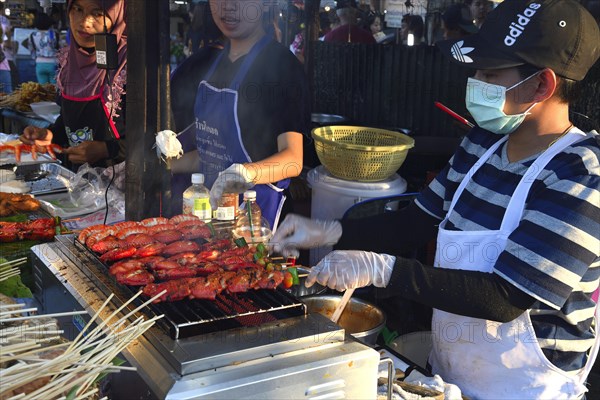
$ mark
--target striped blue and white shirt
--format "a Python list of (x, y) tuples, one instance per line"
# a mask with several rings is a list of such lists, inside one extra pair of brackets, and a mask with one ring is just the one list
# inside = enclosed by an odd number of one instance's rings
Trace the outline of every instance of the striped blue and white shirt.
[[(597, 136), (589, 135), (585, 139), (569, 147), (554, 157), (542, 171), (530, 173), (535, 180), (528, 194), (521, 222), (509, 237), (506, 247), (497, 260), (493, 272), (538, 300), (531, 309), (532, 323), (542, 350), (550, 362), (568, 372), (582, 367), (595, 336), (593, 320), (596, 303), (590, 297), (599, 285), (600, 270), (600, 148)], [(518, 183), (535, 160), (537, 155), (512, 163), (508, 161), (505, 142), (471, 178), (445, 225), (447, 230), (498, 230), (506, 207)], [(415, 202), (425, 211), (440, 219), (445, 217), (456, 189), (471, 167), (500, 136), (476, 127), (465, 138), (447, 166), (421, 194)]]

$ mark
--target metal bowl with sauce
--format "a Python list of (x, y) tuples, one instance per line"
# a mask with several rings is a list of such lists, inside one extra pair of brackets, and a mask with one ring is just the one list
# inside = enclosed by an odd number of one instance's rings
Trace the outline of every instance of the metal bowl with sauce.
[[(386, 315), (381, 309), (372, 304), (358, 298), (352, 297), (343, 312), (337, 324), (344, 329), (355, 338), (367, 344), (372, 345), (376, 345), (377, 336), (384, 327), (386, 322)], [(334, 295), (319, 295), (302, 298), (302, 301), (306, 304), (308, 312), (315, 312), (331, 318), (337, 305), (341, 300), (342, 296)]]

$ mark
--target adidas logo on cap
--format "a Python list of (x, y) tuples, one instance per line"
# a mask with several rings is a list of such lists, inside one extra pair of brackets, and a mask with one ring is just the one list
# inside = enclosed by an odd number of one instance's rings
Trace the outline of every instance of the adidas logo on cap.
[(538, 9), (541, 7), (541, 4), (535, 3), (531, 3), (523, 12), (523, 14), (517, 14), (517, 22), (511, 22), (509, 26), (509, 34), (505, 36), (504, 43), (507, 46), (511, 46), (515, 44), (518, 38), (522, 33), (525, 29), (526, 25), (530, 22), (531, 17), (533, 17)]

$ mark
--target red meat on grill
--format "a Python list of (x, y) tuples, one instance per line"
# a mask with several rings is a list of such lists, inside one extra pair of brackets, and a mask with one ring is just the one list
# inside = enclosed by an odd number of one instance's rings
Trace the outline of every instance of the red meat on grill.
[(176, 254), (187, 252), (194, 252), (199, 251), (200, 248), (199, 245), (192, 241), (176, 241), (169, 244), (162, 250), (162, 254), (166, 256), (172, 256)]
[(155, 242), (155, 240), (149, 234), (145, 233), (139, 233), (137, 234), (133, 234), (129, 236), (126, 237), (124, 241), (129, 245), (133, 246), (137, 248), (140, 248)]
[(167, 244), (173, 242), (175, 242), (182, 239), (182, 235), (180, 231), (174, 229), (172, 230), (166, 230), (155, 233), (151, 236), (157, 241)]
[(213, 262), (207, 262), (209, 263), (200, 264), (197, 268), (197, 275), (201, 275), (203, 276), (211, 274), (218, 272), (222, 270), (221, 266)]
[(164, 290), (167, 291), (153, 302), (170, 301), (175, 301), (183, 299), (189, 296), (191, 293), (189, 286), (186, 281), (183, 281), (184, 284), (178, 280), (169, 281), (156, 284), (152, 283), (147, 285), (143, 288), (143, 293), (149, 297), (153, 297), (159, 294)]
[(161, 256), (150, 256), (137, 259), (140, 262), (147, 268), (153, 269), (154, 265), (159, 262), (165, 260), (165, 258)]
[(256, 286), (260, 289), (274, 289), (282, 283), (284, 279), (284, 273), (280, 271), (273, 271), (269, 272), (263, 271), (258, 281)]
[(241, 293), (246, 292), (256, 287), (259, 281), (260, 277), (260, 272), (255, 269), (245, 269), (237, 272), (232, 278), (227, 281), (227, 290), (231, 293)]
[(167, 246), (163, 243), (153, 243), (140, 248), (139, 248), (133, 256), (133, 257), (137, 258), (141, 258), (153, 256), (157, 256), (161, 254), (162, 250), (162, 249)]
[(116, 275), (128, 272), (135, 270), (144, 270), (144, 264), (138, 260), (127, 259), (129, 260), (123, 260), (116, 263), (112, 265), (109, 269), (109, 273), (112, 275)]
[(132, 286), (142, 286), (150, 284), (154, 281), (154, 276), (150, 273), (143, 269), (138, 270), (134, 270), (116, 275), (116, 279), (119, 283)]
[(175, 268), (156, 270), (153, 272), (158, 280), (175, 280), (183, 278), (190, 278), (196, 276), (196, 271), (194, 268), (182, 267), (179, 266)]

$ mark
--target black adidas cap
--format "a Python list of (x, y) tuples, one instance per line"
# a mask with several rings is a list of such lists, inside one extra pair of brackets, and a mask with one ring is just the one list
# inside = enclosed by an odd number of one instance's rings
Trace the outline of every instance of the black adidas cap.
[(479, 32), (460, 40), (452, 40), (437, 42), (438, 47), (456, 62), (468, 67), (482, 70), (507, 68), (528, 64), (541, 68), (551, 68), (557, 75), (574, 80), (582, 80), (587, 72), (600, 57), (600, 31), (594, 18), (584, 7), (574, 0), (506, 0), (501, 3), (489, 14)]

